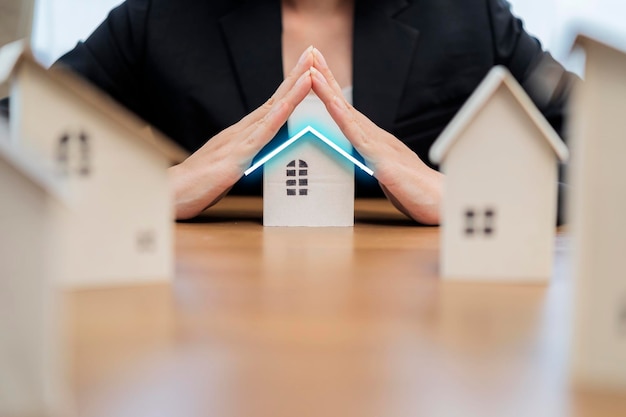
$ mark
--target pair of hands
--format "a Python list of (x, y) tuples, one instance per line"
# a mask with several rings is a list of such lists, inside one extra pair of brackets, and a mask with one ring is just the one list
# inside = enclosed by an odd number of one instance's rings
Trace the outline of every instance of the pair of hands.
[(277, 133), (300, 102), (313, 90), (324, 103), (330, 115), (357, 151), (364, 157), (366, 165), (371, 168), (389, 200), (401, 211), (417, 221), (427, 224), (439, 224), (439, 210), (441, 195), (442, 175), (428, 167), (414, 152), (392, 135), (381, 129), (346, 101), (322, 54), (315, 48), (309, 47), (302, 55), (294, 68), (267, 102), (234, 125), (222, 131), (182, 163), (171, 168), (169, 173), (174, 192), (176, 217), (182, 219), (194, 217), (213, 204), (220, 200), (241, 177), (256, 155)]

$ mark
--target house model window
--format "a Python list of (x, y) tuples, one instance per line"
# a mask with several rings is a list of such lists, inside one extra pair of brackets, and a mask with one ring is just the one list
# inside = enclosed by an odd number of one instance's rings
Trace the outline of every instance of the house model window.
[(81, 132), (77, 135), (63, 134), (58, 141), (56, 158), (62, 175), (68, 176), (76, 174), (85, 177), (89, 175), (90, 171), (90, 149), (89, 138), (85, 132)]
[(287, 164), (286, 175), (286, 188), (288, 196), (295, 196), (297, 195), (304, 196), (308, 195), (308, 164), (303, 160), (298, 160), (296, 165), (296, 160), (293, 160)]
[(484, 210), (477, 210), (473, 208), (468, 208), (464, 214), (465, 223), (464, 234), (469, 237), (481, 233), (485, 236), (492, 236), (495, 231), (495, 217), (496, 211), (492, 208), (488, 208)]
[(153, 230), (140, 230), (137, 234), (137, 248), (138, 252), (143, 253), (150, 253), (156, 251), (156, 232)]

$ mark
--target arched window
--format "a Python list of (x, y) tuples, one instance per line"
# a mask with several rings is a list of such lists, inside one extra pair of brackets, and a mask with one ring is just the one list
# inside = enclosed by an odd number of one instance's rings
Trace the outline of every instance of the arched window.
[(77, 174), (80, 176), (88, 176), (90, 173), (90, 149), (89, 138), (85, 132), (80, 132), (78, 135), (65, 133), (59, 138), (57, 146), (57, 153), (56, 158), (61, 174), (67, 176)]
[(286, 190), (288, 196), (304, 196), (308, 195), (308, 164), (303, 160), (293, 160), (287, 164), (286, 171)]

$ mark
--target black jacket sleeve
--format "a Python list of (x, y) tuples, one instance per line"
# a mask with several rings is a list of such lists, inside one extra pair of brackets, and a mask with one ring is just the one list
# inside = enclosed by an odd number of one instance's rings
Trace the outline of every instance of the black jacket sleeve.
[(5, 98), (0, 100), (0, 117), (7, 118), (8, 120), (9, 114), (9, 102), (8, 98)]
[(131, 110), (145, 118), (145, 107), (143, 103), (143, 93), (142, 74), (144, 67), (145, 34), (151, 0), (127, 0), (112, 11), (102, 24), (93, 32), (85, 42), (79, 42), (75, 48), (60, 58), (55, 65), (65, 65), (110, 95)]
[[(576, 76), (565, 70), (549, 53), (544, 52), (539, 41), (528, 34), (523, 27), (523, 23), (512, 15), (509, 3), (504, 0), (487, 0), (489, 14), (491, 20), (494, 44), (495, 65), (505, 65), (520, 83), (553, 127), (565, 141), (565, 129), (567, 102)], [(567, 187), (563, 180), (564, 164), (559, 164), (559, 180), (557, 224), (563, 224)]]
[(564, 133), (564, 118), (567, 105), (567, 101), (575, 76), (564, 69), (548, 52), (544, 52), (539, 41), (524, 30), (523, 23), (511, 13), (509, 3), (504, 0), (487, 0), (488, 12), (492, 26), (493, 42), (495, 65), (505, 65), (520, 83), (550, 123), (562, 137)]

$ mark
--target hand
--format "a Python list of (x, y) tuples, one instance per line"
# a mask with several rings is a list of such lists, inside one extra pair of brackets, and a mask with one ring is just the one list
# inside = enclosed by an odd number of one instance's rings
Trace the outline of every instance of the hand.
[(399, 140), (376, 125), (346, 101), (340, 88), (321, 53), (314, 48), (314, 66), (311, 70), (312, 88), (324, 103), (331, 116), (354, 147), (364, 158), (366, 163), (371, 169), (389, 200), (401, 211), (417, 221), (426, 224), (439, 224), (443, 175), (429, 167), (409, 148)]
[(221, 199), (240, 178), (251, 163), (255, 155), (272, 139), (287, 120), (295, 108), (307, 95), (311, 89), (310, 69), (313, 64), (312, 47), (308, 47), (301, 56), (296, 66), (266, 103), (234, 125), (219, 133), (182, 163), (169, 169), (169, 176), (174, 192), (176, 219), (192, 218)]

